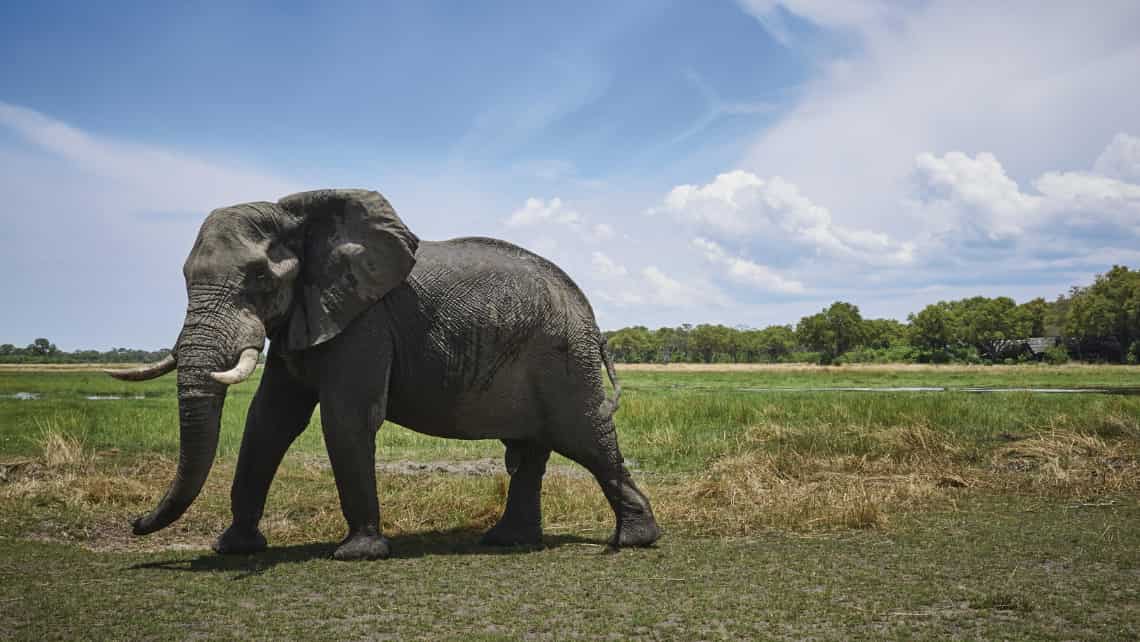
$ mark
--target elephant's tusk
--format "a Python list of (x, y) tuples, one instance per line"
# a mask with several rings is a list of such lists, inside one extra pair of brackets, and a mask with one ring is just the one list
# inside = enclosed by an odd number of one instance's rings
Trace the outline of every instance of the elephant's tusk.
[(254, 370), (258, 360), (259, 350), (254, 348), (246, 348), (241, 354), (239, 361), (235, 367), (227, 371), (221, 372), (213, 372), (210, 376), (217, 382), (228, 385), (233, 385), (241, 382), (248, 378)]
[(156, 378), (172, 371), (176, 369), (176, 361), (172, 353), (157, 362), (135, 368), (125, 369), (104, 369), (105, 373), (117, 379), (129, 381), (141, 381)]

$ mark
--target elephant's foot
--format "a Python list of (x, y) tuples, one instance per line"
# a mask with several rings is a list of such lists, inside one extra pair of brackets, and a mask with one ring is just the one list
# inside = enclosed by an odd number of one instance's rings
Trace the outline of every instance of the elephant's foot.
[(482, 536), (480, 543), (486, 546), (493, 546), (512, 547), (517, 546), (536, 547), (542, 545), (542, 531), (540, 527), (518, 527), (499, 522)]
[(350, 535), (338, 546), (333, 555), (336, 560), (346, 561), (361, 560), (374, 560), (387, 558), (390, 554), (390, 545), (388, 540), (379, 534), (371, 533), (355, 533)]
[(653, 545), (661, 536), (661, 531), (651, 514), (645, 517), (639, 516), (625, 521), (620, 530), (620, 542), (617, 533), (609, 540), (611, 548), (646, 547)]
[(260, 531), (256, 529), (251, 530), (239, 528), (231, 525), (212, 545), (214, 551), (220, 554), (247, 554), (265, 551), (267, 547), (267, 541)]

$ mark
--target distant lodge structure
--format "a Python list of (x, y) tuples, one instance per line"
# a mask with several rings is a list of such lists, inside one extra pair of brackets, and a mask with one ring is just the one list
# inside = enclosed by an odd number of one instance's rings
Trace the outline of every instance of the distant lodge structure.
[(1032, 352), (1035, 357), (1042, 358), (1047, 350), (1062, 344), (1062, 338), (1058, 336), (1051, 336), (1047, 337), (1033, 337), (1020, 341), (1028, 350)]
[(1045, 358), (1045, 353), (1050, 349), (1065, 343), (1063, 338), (1059, 336), (1049, 336), (1045, 337), (1032, 337), (1024, 339), (1011, 339), (998, 342), (995, 346), (995, 356), (1008, 357), (1015, 357), (1019, 355), (1029, 355), (1039, 360)]

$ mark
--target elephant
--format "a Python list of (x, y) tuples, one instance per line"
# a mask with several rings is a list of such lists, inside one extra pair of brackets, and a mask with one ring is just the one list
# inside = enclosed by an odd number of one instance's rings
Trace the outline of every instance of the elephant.
[[(264, 551), (268, 545), (259, 527), (269, 487), (286, 450), (307, 425), (318, 403), (326, 447), (348, 533), (333, 552), (336, 560), (377, 559), (390, 555), (390, 543), (381, 533), (375, 469), (376, 433), (386, 419), (427, 435), (463, 439), (501, 439), (509, 481), (505, 510), (496, 524), (482, 536), (482, 544), (504, 546), (541, 544), (541, 483), (552, 450), (582, 465), (596, 478), (617, 519), (610, 547), (651, 546), (661, 535), (647, 496), (633, 483), (618, 446), (613, 418), (622, 390), (589, 301), (566, 273), (548, 260), (503, 240), (476, 237), (423, 242), (407, 228), (381, 193), (360, 189), (330, 189), (297, 193), (273, 202), (252, 202), (213, 210), (205, 219), (183, 268), (189, 305), (172, 354), (158, 363), (107, 373), (124, 380), (146, 380), (176, 370), (181, 443), (175, 476), (156, 508), (131, 522), (135, 535), (154, 533), (179, 519), (199, 494), (215, 459), (226, 388), (249, 378), (269, 341), (262, 378), (248, 410), (231, 492), (232, 522), (212, 546), (221, 555)], [(612, 399), (606, 396), (603, 368), (613, 388)]]

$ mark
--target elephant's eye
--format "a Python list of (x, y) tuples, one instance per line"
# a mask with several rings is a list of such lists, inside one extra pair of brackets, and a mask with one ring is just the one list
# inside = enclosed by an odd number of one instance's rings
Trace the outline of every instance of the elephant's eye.
[(255, 269), (250, 272), (249, 278), (252, 286), (257, 288), (268, 287), (271, 283), (270, 274), (264, 269)]

